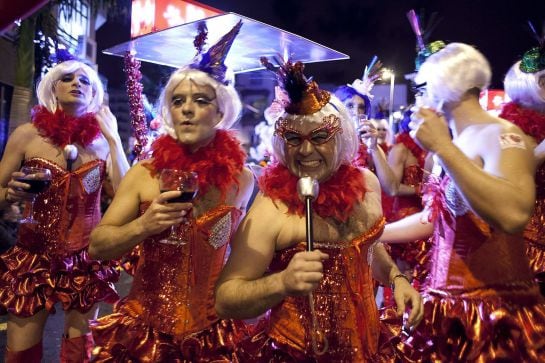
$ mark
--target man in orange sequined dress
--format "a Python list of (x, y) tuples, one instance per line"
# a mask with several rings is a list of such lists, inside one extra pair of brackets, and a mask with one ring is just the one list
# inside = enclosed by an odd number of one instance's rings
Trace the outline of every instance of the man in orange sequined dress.
[[(410, 304), (413, 308), (408, 324), (415, 325), (420, 321), (421, 305), (420, 297), (390, 259), (382, 245), (375, 242), (384, 225), (380, 202), (380, 190), (376, 178), (370, 171), (350, 165), (358, 144), (354, 126), (346, 109), (340, 101), (303, 75), (303, 64), (288, 62), (278, 70), (280, 83), (286, 90), (289, 102), (284, 105), (285, 112), (277, 119), (272, 143), (275, 162), (266, 168), (259, 180), (260, 192), (236, 235), (232, 252), (218, 283), (216, 294), (216, 309), (221, 316), (239, 318), (255, 317), (271, 309), (265, 320), (265, 329), (241, 345), (240, 358), (248, 362), (359, 362), (376, 360), (379, 354), (379, 323), (371, 274), (384, 282), (394, 284), (399, 314)], [(319, 182), (319, 194), (313, 203), (315, 251), (305, 251), (305, 228), (304, 205), (297, 193), (298, 179), (304, 176), (312, 177)], [(275, 69), (268, 61), (262, 60), (269, 69)]]
[(405, 361), (444, 362), (483, 362), (496, 361), (539, 362), (545, 353), (545, 304), (533, 279), (526, 254), (522, 232), (533, 211), (535, 190), (533, 179), (535, 166), (531, 140), (517, 127), (482, 110), (478, 98), (481, 90), (487, 87), (491, 77), (490, 66), (484, 56), (469, 44), (451, 43), (429, 56), (419, 70), (415, 80), (422, 86), (422, 106), (412, 116), (411, 135), (422, 147), (435, 155), (446, 174), (441, 180), (439, 174), (431, 176), (424, 190), (425, 211), (387, 225), (380, 239), (384, 241), (407, 242), (433, 235), (429, 278), (423, 289), (425, 315), (423, 323), (407, 337), (398, 340), (396, 345)]
[[(100, 318), (92, 324), (97, 351), (96, 362), (226, 362), (237, 361), (233, 353), (237, 342), (245, 333), (243, 323), (218, 318), (214, 309), (214, 287), (226, 257), (229, 242), (240, 221), (253, 188), (253, 175), (244, 165), (246, 156), (234, 133), (227, 131), (235, 122), (241, 110), (241, 102), (233, 86), (233, 73), (227, 73), (223, 60), (242, 24), (239, 23), (217, 43), (193, 63), (173, 72), (161, 96), (160, 114), (167, 134), (157, 138), (151, 147), (151, 159), (139, 162), (129, 170), (101, 223), (92, 233), (90, 252), (96, 256), (120, 257), (137, 245), (141, 246), (142, 255), (136, 268), (132, 287), (127, 297), (118, 304), (113, 314)], [(161, 191), (159, 176), (165, 168), (198, 173), (198, 194), (192, 202), (168, 201), (181, 195), (180, 191)], [(180, 241), (170, 240), (171, 226)], [(202, 39), (202, 31), (196, 39)]]
[(531, 267), (540, 286), (541, 292), (545, 297), (545, 162), (545, 103), (545, 34), (542, 34), (540, 46), (532, 48), (524, 54), (523, 58), (511, 67), (504, 80), (505, 91), (512, 101), (504, 105), (500, 116), (512, 122), (523, 130), (527, 135), (531, 136), (538, 145), (534, 152), (536, 158), (537, 168), (535, 177), (536, 189), (536, 200), (533, 215), (526, 227), (524, 233), (527, 251)]

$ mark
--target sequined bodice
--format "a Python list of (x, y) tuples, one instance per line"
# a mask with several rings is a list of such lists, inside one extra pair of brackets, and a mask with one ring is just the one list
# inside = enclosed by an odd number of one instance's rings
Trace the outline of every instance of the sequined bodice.
[[(241, 211), (233, 207), (222, 205), (209, 211), (194, 222), (196, 226), (193, 241), (184, 245), (163, 244), (159, 241), (167, 236), (169, 230), (149, 238), (142, 243), (143, 250), (140, 262), (136, 270), (133, 284), (124, 308), (133, 311), (136, 316), (159, 331), (180, 337), (207, 328), (218, 319), (214, 307), (214, 286), (223, 266), (228, 245), (242, 215)], [(141, 205), (141, 214), (149, 207), (149, 202)]]
[[(416, 213), (422, 210), (422, 206), (421, 197), (418, 195), (406, 195), (404, 196), (397, 196), (393, 198), (392, 209), (389, 218), (390, 222), (399, 220), (405, 217)], [(413, 186), (420, 185), (423, 178), (423, 170), (417, 165), (410, 165), (404, 169), (402, 181), (403, 184)]]
[(438, 289), (447, 290), (452, 293), (461, 293), (485, 288), (493, 292), (494, 289), (515, 284), (527, 284), (531, 277), (521, 235), (512, 235), (501, 231), (489, 225), (472, 212), (452, 181), (447, 177), (441, 182), (437, 177), (431, 177), (426, 187), (427, 192), (424, 198), (427, 202), (431, 218), (434, 222), (434, 244), (432, 254), (432, 263), (430, 287)]
[[(536, 188), (536, 199), (534, 213), (524, 232), (524, 236), (527, 241), (535, 245), (539, 245), (545, 254), (545, 162), (537, 169), (535, 178)], [(545, 269), (545, 266), (541, 266), (540, 270)]]
[(37, 196), (34, 205), (34, 218), (39, 222), (35, 224), (21, 224), (19, 229), (18, 244), (36, 253), (45, 252), (55, 255), (60, 255), (80, 250), (88, 246), (90, 233), (100, 220), (100, 195), (102, 183), (105, 175), (105, 162), (101, 160), (95, 160), (85, 163), (71, 173), (54, 162), (40, 158), (33, 158), (25, 161), (24, 166), (42, 167), (49, 168), (52, 174), (52, 182), (48, 189)]
[[(383, 219), (366, 233), (352, 241), (347, 241), (336, 243), (315, 243), (315, 247), (328, 254), (330, 258), (324, 262), (324, 277), (318, 288), (313, 293), (318, 324), (330, 341), (328, 353), (320, 358), (324, 361), (362, 361), (376, 352), (378, 341), (378, 315), (375, 302), (370, 270), (367, 261), (366, 253), (370, 243), (378, 237), (382, 231), (384, 224)], [(311, 338), (311, 315), (307, 297), (288, 297), (271, 310), (269, 329), (267, 334), (280, 342), (312, 355)], [(270, 266), (271, 272), (284, 270), (295, 253), (305, 250), (305, 244), (301, 243), (276, 253)]]

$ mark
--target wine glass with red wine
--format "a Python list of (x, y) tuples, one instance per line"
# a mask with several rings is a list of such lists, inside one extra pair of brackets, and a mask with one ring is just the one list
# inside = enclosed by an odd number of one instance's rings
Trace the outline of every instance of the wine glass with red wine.
[[(198, 192), (198, 176), (196, 172), (191, 172), (172, 169), (162, 169), (160, 176), (160, 187), (161, 193), (169, 191), (181, 191), (181, 196), (172, 198), (167, 201), (169, 203), (188, 203), (193, 201)], [(166, 239), (159, 241), (163, 243), (184, 245), (190, 240), (188, 235), (191, 231), (191, 226), (187, 224), (181, 227), (181, 231), (177, 234), (177, 226), (172, 226), (169, 237)]]
[(44, 191), (49, 187), (52, 178), (50, 170), (46, 168), (32, 167), (25, 166), (20, 170), (24, 175), (17, 178), (17, 181), (28, 184), (30, 187), (29, 189), (25, 189), (26, 192), (34, 194), (31, 200), (30, 198), (27, 217), (26, 217), (18, 221), (21, 223), (34, 224), (38, 222), (33, 218), (33, 207), (36, 196)]

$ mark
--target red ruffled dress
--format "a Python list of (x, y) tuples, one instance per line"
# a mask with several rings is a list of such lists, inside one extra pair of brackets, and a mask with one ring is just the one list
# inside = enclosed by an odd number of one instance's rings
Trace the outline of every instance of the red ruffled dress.
[(395, 338), (399, 354), (403, 354), (405, 362), (486, 362), (499, 360), (513, 362), (540, 362), (545, 355), (545, 305), (529, 268), (522, 236), (507, 234), (490, 226), (472, 212), (458, 193), (453, 182), (447, 177), (441, 182), (437, 177), (430, 177), (425, 194), (434, 230), (430, 275), (423, 293), (425, 312), (424, 320), (408, 338)]
[(101, 160), (93, 160), (70, 172), (53, 162), (42, 158), (32, 158), (24, 162), (25, 166), (50, 168), (52, 175), (52, 182), (48, 189), (36, 197), (33, 215), (38, 224), (20, 224), (17, 244), (0, 257), (0, 309), (2, 313), (8, 312), (20, 317), (30, 317), (44, 308), (54, 313), (54, 304), (60, 302), (64, 310), (75, 309), (83, 313), (88, 311), (96, 303), (102, 301), (113, 303), (119, 298), (112, 283), (118, 280), (119, 275), (114, 262), (91, 260), (88, 255), (89, 234), (101, 219), (99, 202), (102, 182), (105, 175), (105, 162)]
[[(369, 160), (371, 157), (369, 154), (368, 148), (364, 143), (360, 143), (355, 157), (352, 165), (362, 168), (367, 168), (376, 174), (376, 171), (374, 165), (369, 166)], [(383, 191), (381, 193), (381, 202), (383, 213), (387, 220), (389, 215), (391, 214), (392, 206), (394, 199)], [(390, 149), (389, 145), (386, 143), (377, 144), (384, 151), (386, 158)]]
[[(381, 219), (367, 231), (350, 241), (316, 241), (315, 247), (328, 254), (329, 258), (323, 262), (324, 277), (313, 294), (318, 329), (324, 334), (315, 336), (319, 350), (324, 348), (322, 337), (327, 337), (328, 347), (326, 354), (319, 355), (314, 352), (312, 344), (313, 327), (311, 310), (308, 297), (288, 297), (271, 309), (266, 319), (262, 324), (263, 330), (240, 346), (239, 352), (242, 362), (364, 362), (378, 360), (380, 331), (378, 313), (374, 297), (373, 281), (367, 259), (368, 248), (382, 233), (385, 221)], [(363, 199), (365, 192), (364, 181), (361, 172), (356, 167), (342, 165), (335, 175), (320, 185), (320, 192), (313, 205), (314, 212), (324, 218), (334, 218), (340, 223), (346, 222), (356, 201)], [(281, 200), (288, 208), (289, 213), (295, 215), (304, 215), (303, 205), (295, 192), (297, 180), (284, 166), (278, 164), (267, 167), (259, 181), (263, 193), (274, 200)], [(284, 270), (296, 252), (305, 251), (305, 243), (299, 243), (275, 253), (269, 268), (271, 273)]]
[[(530, 260), (531, 267), (540, 285), (542, 294), (545, 295), (545, 162), (538, 167), (535, 175), (536, 193), (536, 199), (534, 213), (524, 232), (524, 236), (527, 248), (527, 254)], [(504, 105), (500, 116), (512, 122), (518, 126), (528, 135), (532, 136), (538, 145), (545, 139), (545, 115), (536, 111), (519, 106), (512, 102)]]
[[(175, 245), (159, 242), (168, 236), (170, 228), (141, 242), (141, 252), (130, 292), (116, 307), (114, 313), (92, 322), (91, 327), (98, 352), (95, 358), (96, 362), (225, 362), (237, 361), (235, 350), (238, 341), (247, 336), (244, 322), (229, 320), (221, 320), (216, 316), (214, 292), (215, 285), (227, 256), (229, 244), (243, 214), (241, 210), (222, 202), (197, 218), (190, 218), (191, 232), (188, 243)], [(152, 176), (157, 175), (160, 170), (169, 168), (199, 172), (199, 195), (205, 195), (212, 186), (220, 191), (223, 200), (227, 192), (236, 186), (245, 161), (245, 154), (235, 136), (227, 131), (218, 130), (213, 141), (193, 154), (168, 135), (159, 137), (152, 146), (153, 159), (147, 166)], [(140, 208), (140, 214), (144, 213), (151, 203), (145, 201)], [(184, 226), (179, 225), (179, 233), (183, 233)]]
[[(420, 283), (424, 282), (427, 274), (427, 267), (429, 260), (429, 254), (430, 244), (428, 240), (420, 240), (405, 244), (390, 244), (390, 254), (394, 260), (399, 259), (406, 262), (413, 271), (413, 277)], [(402, 180), (403, 184), (415, 187), (422, 185), (424, 177), (424, 172), (423, 168), (427, 152), (419, 147), (410, 136), (408, 133), (401, 133), (396, 138), (396, 143), (402, 143), (418, 161), (418, 165), (410, 165), (404, 169)], [(397, 196), (393, 198), (391, 213), (387, 217), (388, 222), (394, 222), (421, 211), (423, 209), (421, 195), (408, 195), (406, 196)]]

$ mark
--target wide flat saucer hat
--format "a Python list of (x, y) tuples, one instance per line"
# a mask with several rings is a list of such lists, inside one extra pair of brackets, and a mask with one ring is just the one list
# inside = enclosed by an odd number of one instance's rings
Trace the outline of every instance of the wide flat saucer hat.
[(103, 51), (106, 54), (123, 56), (130, 51), (139, 60), (178, 68), (192, 63), (195, 55), (194, 39), (204, 21), (208, 32), (207, 44), (216, 44), (224, 34), (242, 20), (242, 24), (235, 41), (225, 59), (225, 65), (236, 73), (247, 72), (264, 68), (259, 59), (264, 56), (271, 58), (280, 55), (306, 63), (348, 59), (349, 56), (300, 36), (256, 20), (233, 13), (227, 13), (180, 25), (156, 32), (147, 34), (109, 48)]

